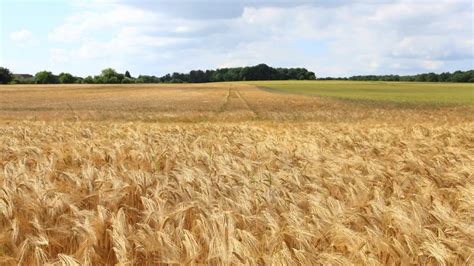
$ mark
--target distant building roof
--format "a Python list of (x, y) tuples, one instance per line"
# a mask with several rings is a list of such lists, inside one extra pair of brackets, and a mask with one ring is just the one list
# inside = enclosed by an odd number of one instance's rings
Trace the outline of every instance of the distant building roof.
[(13, 74), (14, 77), (27, 78), (33, 78), (33, 75), (29, 74)]

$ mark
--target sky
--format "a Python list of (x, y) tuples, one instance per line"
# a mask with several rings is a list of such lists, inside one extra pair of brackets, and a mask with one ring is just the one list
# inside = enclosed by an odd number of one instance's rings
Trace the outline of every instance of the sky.
[(336, 0), (330, 1), (310, 0), (187, 0), (143, 1), (121, 0), (33, 0), (25, 1), (0, 0), (0, 65), (8, 68), (15, 73), (35, 73), (42, 70), (48, 70), (54, 73), (67, 72), (80, 76), (95, 75), (108, 66), (121, 72), (130, 71), (132, 75), (162, 75), (172, 72), (187, 72), (193, 69), (210, 69), (253, 65), (264, 63), (276, 67), (304, 67), (315, 72), (318, 77), (375, 74), (410, 74), (474, 69), (474, 5), (472, 0)]

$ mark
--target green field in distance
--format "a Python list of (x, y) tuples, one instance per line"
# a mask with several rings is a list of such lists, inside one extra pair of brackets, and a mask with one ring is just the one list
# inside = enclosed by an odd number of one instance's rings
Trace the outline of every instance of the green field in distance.
[(402, 104), (418, 104), (441, 105), (474, 105), (474, 84), (462, 83), (429, 83), (407, 82), (385, 82), (375, 81), (371, 82), (359, 81), (256, 81), (247, 83), (271, 90), (281, 92), (340, 98), (340, 99), (357, 100), (371, 102), (388, 102)]

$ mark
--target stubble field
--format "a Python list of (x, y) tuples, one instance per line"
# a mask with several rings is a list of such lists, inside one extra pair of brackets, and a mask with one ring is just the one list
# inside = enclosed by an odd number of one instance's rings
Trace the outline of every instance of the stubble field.
[(472, 264), (474, 249), (474, 126), (471, 106), (398, 106), (342, 101), (332, 99), (272, 92), (236, 82), (194, 85), (48, 86), (0, 86), (0, 264), (80, 264), (89, 265), (112, 264), (254, 264), (303, 265), (326, 264), (340, 265), (357, 264), (383, 265), (390, 264)]

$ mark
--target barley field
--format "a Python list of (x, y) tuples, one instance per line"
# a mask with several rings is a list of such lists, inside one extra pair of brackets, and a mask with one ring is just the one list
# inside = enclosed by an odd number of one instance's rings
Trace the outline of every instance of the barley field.
[(139, 85), (1, 86), (0, 94), (0, 264), (5, 265), (129, 265), (185, 264), (238, 265), (400, 265), (415, 264), (438, 265), (472, 265), (474, 261), (474, 108), (469, 105), (398, 106), (349, 101), (300, 94), (278, 93), (241, 83), (215, 83), (194, 85)]

